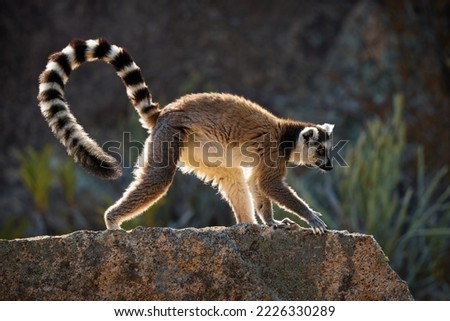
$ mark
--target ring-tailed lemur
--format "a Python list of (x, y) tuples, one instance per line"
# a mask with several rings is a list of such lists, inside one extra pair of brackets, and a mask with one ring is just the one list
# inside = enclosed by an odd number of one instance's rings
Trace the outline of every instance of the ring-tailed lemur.
[(64, 88), (72, 71), (87, 61), (101, 60), (113, 65), (125, 85), (128, 96), (139, 115), (143, 125), (150, 131), (135, 173), (135, 179), (119, 200), (105, 212), (105, 222), (108, 229), (119, 229), (122, 223), (141, 213), (153, 204), (167, 192), (177, 168), (187, 173), (194, 173), (201, 179), (217, 187), (224, 198), (229, 202), (238, 223), (256, 224), (255, 211), (264, 223), (274, 226), (285, 227), (293, 223), (290, 219), (278, 221), (273, 218), (272, 201), (307, 222), (315, 232), (323, 233), (327, 225), (320, 218), (321, 214), (312, 210), (284, 181), (288, 163), (331, 170), (332, 164), (328, 156), (331, 145), (331, 136), (334, 125), (328, 124), (319, 125), (310, 123), (280, 119), (253, 102), (231, 94), (213, 93), (190, 94), (182, 97), (162, 109), (154, 102), (139, 68), (125, 50), (102, 39), (85, 41), (75, 40), (62, 50), (50, 56), (46, 67), (39, 78), (39, 92), (38, 99), (41, 111), (53, 132), (77, 163), (96, 176), (107, 179), (114, 179), (121, 175), (121, 166), (114, 158), (107, 154), (86, 133), (73, 116), (64, 95)]

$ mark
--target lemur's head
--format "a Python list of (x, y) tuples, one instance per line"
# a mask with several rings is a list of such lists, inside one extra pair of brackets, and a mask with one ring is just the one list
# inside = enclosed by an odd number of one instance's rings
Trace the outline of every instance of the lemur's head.
[(292, 162), (299, 165), (304, 165), (308, 167), (316, 167), (325, 171), (329, 171), (333, 169), (333, 166), (330, 157), (332, 145), (332, 141), (331, 138), (334, 125), (326, 123), (322, 125), (313, 125), (307, 126), (300, 132), (295, 151), (291, 157)]

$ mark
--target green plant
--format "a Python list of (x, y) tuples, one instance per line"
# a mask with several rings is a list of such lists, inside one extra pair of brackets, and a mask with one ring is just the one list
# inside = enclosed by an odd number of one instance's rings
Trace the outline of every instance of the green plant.
[(443, 262), (450, 246), (450, 187), (445, 187), (444, 180), (448, 172), (448, 168), (442, 168), (433, 175), (426, 174), (423, 151), (421, 147), (416, 150), (417, 160), (417, 170), (415, 183), (407, 169), (405, 157), (407, 150), (405, 128), (402, 116), (403, 104), (403, 96), (396, 95), (393, 102), (394, 108), (393, 116), (388, 120), (377, 119), (370, 121), (360, 134), (355, 144), (347, 148), (345, 159), (349, 166), (335, 169), (325, 188), (316, 189), (311, 192), (311, 184), (307, 183), (301, 186), (302, 195), (325, 214), (325, 219), (331, 226), (374, 235), (388, 257), (392, 266), (408, 283), (415, 297), (421, 299), (441, 299), (450, 297), (450, 288), (444, 279)]
[(63, 189), (65, 201), (70, 207), (74, 207), (74, 199), (76, 184), (76, 178), (74, 166), (74, 162), (70, 159), (63, 162), (61, 161), (57, 163), (57, 170), (59, 182), (61, 183)]
[(24, 218), (8, 217), (3, 220), (1, 225), (0, 234), (0, 239), (13, 239), (23, 237), (29, 224), (28, 220)]
[(31, 147), (27, 147), (24, 152), (17, 152), (16, 156), (19, 161), (19, 174), (25, 185), (30, 192), (32, 196), (34, 203), (36, 209), (41, 216), (46, 230), (48, 230), (48, 225), (47, 216), (50, 188), (52, 177), (52, 172), (50, 166), (50, 159), (52, 152), (52, 148), (49, 146), (45, 146), (40, 152)]
[[(413, 291), (419, 298), (446, 299), (450, 298), (450, 284), (446, 284), (443, 277), (446, 273), (442, 263), (450, 246), (450, 185), (442, 191), (438, 189), (443, 184), (443, 180), (448, 171), (447, 167), (441, 168), (431, 179), (427, 179), (424, 162), (423, 148), (419, 148), (417, 155), (418, 161), (415, 189), (410, 187), (402, 201), (400, 208), (396, 226), (393, 230), (393, 235), (385, 241), (392, 265), (400, 271), (404, 279), (410, 284)], [(409, 195), (415, 195), (414, 201)]]
[(52, 149), (50, 146), (45, 146), (40, 152), (31, 147), (27, 147), (24, 152), (17, 152), (16, 156), (20, 163), (19, 168), (20, 177), (31, 194), (37, 211), (43, 215), (47, 213), (48, 209), (48, 205), (50, 186), (52, 178), (52, 172), (50, 166), (50, 160)]
[[(398, 213), (401, 196), (397, 191), (402, 178), (402, 158), (406, 146), (405, 127), (402, 121), (402, 111), (403, 105), (401, 96), (397, 96), (394, 100), (394, 114), (388, 122), (377, 119), (368, 123), (365, 131), (360, 134), (355, 145), (348, 148), (345, 159), (350, 166), (337, 169), (334, 173), (336, 192), (340, 200), (351, 200), (351, 202), (340, 202), (339, 219), (346, 228), (356, 228), (367, 233), (375, 234), (383, 239), (387, 239), (393, 232), (398, 233), (399, 223), (407, 212)], [(409, 203), (412, 191), (408, 189), (404, 203)], [(391, 252), (389, 247), (386, 251)]]

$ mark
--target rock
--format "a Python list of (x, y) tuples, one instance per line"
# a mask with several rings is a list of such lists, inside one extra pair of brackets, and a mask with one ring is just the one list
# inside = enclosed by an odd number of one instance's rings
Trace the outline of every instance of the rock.
[(335, 231), (329, 231), (324, 235), (315, 235), (309, 230), (285, 230), (256, 225), (238, 225), (231, 227), (190, 228), (178, 230), (167, 228), (139, 228), (129, 231), (78, 231), (67, 235), (52, 237), (47, 236), (24, 239), (0, 240), (0, 300), (413, 300), (408, 287), (390, 267), (387, 259), (380, 247), (372, 236)]

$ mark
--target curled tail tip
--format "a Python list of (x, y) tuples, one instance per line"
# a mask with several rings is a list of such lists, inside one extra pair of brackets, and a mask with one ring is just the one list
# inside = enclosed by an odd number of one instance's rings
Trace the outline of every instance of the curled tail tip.
[(107, 180), (113, 180), (119, 178), (122, 174), (122, 169), (118, 161), (111, 157), (107, 159), (100, 160), (99, 164), (94, 164), (90, 162), (82, 162), (84, 161), (79, 162), (81, 166), (85, 168), (89, 172), (93, 175), (99, 178)]
[(102, 164), (100, 168), (96, 170), (98, 174), (99, 173), (97, 176), (103, 179), (109, 180), (113, 180), (119, 178), (122, 174), (122, 169), (120, 165), (116, 160), (113, 164)]
[(76, 162), (87, 171), (98, 178), (109, 180), (116, 179), (122, 175), (122, 168), (120, 162), (113, 157), (104, 152), (93, 140), (86, 136), (76, 143), (68, 144), (67, 147), (68, 154), (72, 156)]

